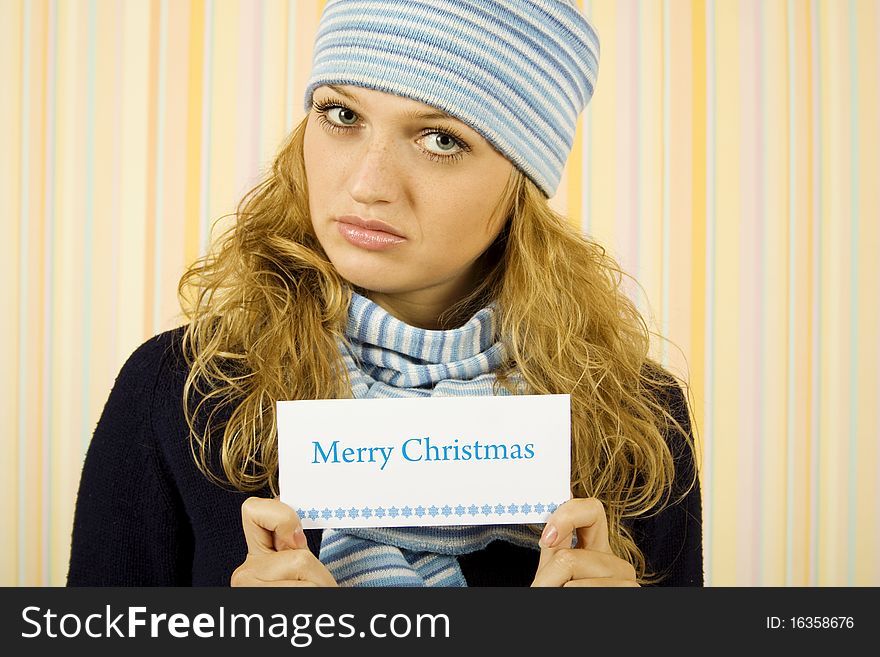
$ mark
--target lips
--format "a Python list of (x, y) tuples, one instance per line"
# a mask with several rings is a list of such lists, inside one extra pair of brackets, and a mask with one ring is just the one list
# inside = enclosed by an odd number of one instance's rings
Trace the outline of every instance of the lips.
[(375, 219), (368, 220), (355, 216), (337, 217), (337, 228), (340, 235), (353, 246), (370, 251), (386, 251), (406, 242), (406, 238), (390, 225)]
[(379, 231), (400, 238), (406, 238), (400, 231), (389, 224), (377, 219), (365, 219), (355, 215), (344, 215), (336, 218), (338, 222), (373, 231)]

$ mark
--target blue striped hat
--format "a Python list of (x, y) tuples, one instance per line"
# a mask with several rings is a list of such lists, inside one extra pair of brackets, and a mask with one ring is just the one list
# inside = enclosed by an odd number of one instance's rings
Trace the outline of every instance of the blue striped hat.
[(598, 69), (599, 43), (597, 33), (571, 0), (329, 0), (323, 13), (314, 44), (312, 72), (305, 91), (305, 110), (310, 110), (314, 89), (325, 84), (349, 84), (396, 94), (436, 107), (472, 127), (530, 178), (549, 198), (555, 193), (574, 140), (577, 118), (593, 94)]

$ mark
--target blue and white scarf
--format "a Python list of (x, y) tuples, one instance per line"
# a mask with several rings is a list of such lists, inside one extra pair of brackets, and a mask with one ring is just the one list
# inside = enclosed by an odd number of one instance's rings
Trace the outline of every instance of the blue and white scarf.
[[(483, 308), (461, 327), (450, 330), (430, 330), (414, 327), (396, 318), (368, 298), (353, 291), (346, 330), (350, 346), (339, 345), (348, 369), (354, 398), (378, 398), (493, 395), (494, 372), (507, 358), (503, 343), (495, 341), (496, 315), (493, 304)], [(319, 557), (341, 586), (467, 586), (456, 556), (482, 549), (495, 540), (503, 540), (520, 546), (538, 549), (536, 534), (524, 525), (460, 526), (346, 529), (342, 530), (324, 529)], [(497, 394), (511, 394), (502, 388)], [(513, 377), (518, 386), (523, 382)]]

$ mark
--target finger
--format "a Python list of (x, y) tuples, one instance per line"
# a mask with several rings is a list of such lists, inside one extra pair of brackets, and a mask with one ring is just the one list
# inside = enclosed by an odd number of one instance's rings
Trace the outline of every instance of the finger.
[(572, 580), (565, 583), (563, 587), (639, 587), (639, 584), (634, 580), (625, 580), (609, 578), (594, 578), (590, 579), (586, 579)]
[(541, 551), (538, 568), (539, 571), (552, 559), (558, 550), (571, 548), (572, 532), (577, 534), (576, 547), (611, 553), (608, 537), (607, 522), (603, 505), (597, 498), (575, 498), (565, 502), (553, 512), (545, 525), (540, 541)]
[(270, 581), (261, 579), (248, 570), (240, 573), (234, 573), (230, 581), (231, 587), (318, 587), (316, 583), (306, 580), (290, 580), (292, 579)]
[(635, 571), (631, 564), (609, 553), (573, 548), (557, 548), (552, 552), (543, 565), (538, 567), (532, 586), (539, 587), (557, 587), (565, 585), (568, 581), (605, 578), (635, 581)]
[(603, 504), (596, 498), (579, 498), (566, 501), (555, 510), (546, 523), (540, 543), (543, 548), (569, 547), (573, 530), (577, 533), (577, 543), (575, 547), (597, 551), (611, 553), (608, 535), (607, 519)]
[(236, 586), (247, 587), (290, 587), (315, 588), (320, 585), (310, 581), (294, 580), (264, 581), (257, 579), (249, 583), (236, 585)]
[(541, 547), (540, 551), (539, 562), (537, 569), (538, 573), (552, 560), (559, 551), (571, 548), (571, 534), (569, 533), (564, 541), (558, 543), (557, 547), (549, 548), (545, 547)]
[(279, 500), (255, 497), (248, 497), (242, 505), (242, 523), (249, 554), (257, 554), (286, 549), (299, 549), (306, 548), (307, 544), (298, 515), (293, 509)]
[(309, 550), (283, 550), (283, 551), (267, 554), (258, 555), (252, 558), (253, 570), (257, 578), (264, 581), (294, 580), (311, 581), (320, 586), (336, 586), (335, 580), (326, 567)]
[(337, 583), (325, 566), (308, 550), (282, 550), (284, 551), (249, 555), (244, 563), (236, 569), (231, 578), (231, 586), (286, 586), (285, 582), (309, 583), (315, 586), (336, 587)]

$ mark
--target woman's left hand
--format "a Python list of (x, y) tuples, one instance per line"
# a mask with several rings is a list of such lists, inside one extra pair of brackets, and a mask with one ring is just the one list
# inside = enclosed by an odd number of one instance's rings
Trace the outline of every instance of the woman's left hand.
[[(536, 587), (585, 586), (638, 586), (635, 570), (631, 564), (613, 554), (610, 548), (606, 515), (603, 504), (596, 498), (580, 498), (567, 501), (558, 507), (548, 519), (540, 541), (541, 549), (540, 561), (532, 586)], [(572, 532), (576, 532), (577, 540), (575, 547), (571, 547)]]

